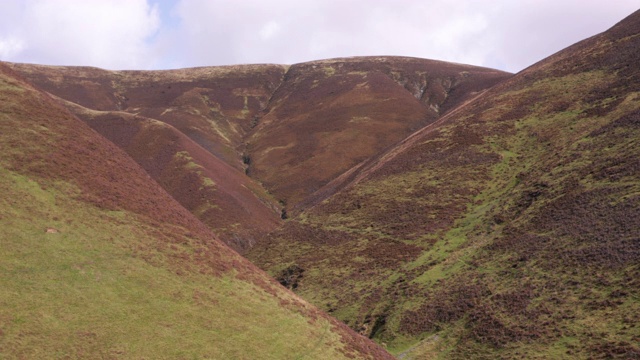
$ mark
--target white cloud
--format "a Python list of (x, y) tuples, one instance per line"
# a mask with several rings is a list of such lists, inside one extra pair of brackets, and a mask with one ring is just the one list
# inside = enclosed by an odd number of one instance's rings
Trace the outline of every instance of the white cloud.
[(267, 40), (273, 37), (278, 34), (280, 30), (280, 26), (277, 22), (273, 21), (270, 21), (262, 27), (259, 32), (260, 37), (264, 40)]
[(12, 13), (3, 12), (2, 18), (11, 18), (11, 27), (4, 27), (0, 36), (0, 43), (20, 44), (13, 47), (13, 51), (0, 53), (2, 60), (53, 64), (88, 65), (110, 68), (129, 68), (144, 67), (151, 63), (150, 54), (150, 45), (146, 42), (157, 30), (160, 24), (157, 8), (149, 6), (145, 0), (111, 0), (89, 1), (59, 0), (38, 0), (16, 1), (8, 0), (15, 5), (9, 7)]
[(24, 42), (20, 39), (13, 37), (8, 37), (4, 39), (0, 38), (0, 59), (10, 58), (20, 53), (25, 47)]
[(433, 0), (429, 1), (337, 0), (319, 1), (285, 0), (260, 1), (256, 0), (235, 1), (223, 0), (181, 0), (177, 6), (183, 25), (180, 48), (184, 56), (183, 66), (273, 62), (278, 63), (298, 62), (331, 57), (368, 55), (398, 55), (422, 57), (493, 67), (516, 71), (584, 38), (604, 30), (635, 10), (636, 0), (618, 0), (614, 3), (591, 0), (524, 0), (515, 2), (510, 0)]
[(598, 0), (407, 0), (403, 1), (379, 0), (148, 0), (3, 0), (0, 16), (0, 59), (12, 61), (99, 66), (109, 68), (160, 68), (252, 63), (292, 63), (334, 57), (372, 55), (396, 55), (421, 57), (479, 65), (517, 71), (584, 38), (605, 30), (637, 8), (637, 0), (620, 0), (605, 2)]

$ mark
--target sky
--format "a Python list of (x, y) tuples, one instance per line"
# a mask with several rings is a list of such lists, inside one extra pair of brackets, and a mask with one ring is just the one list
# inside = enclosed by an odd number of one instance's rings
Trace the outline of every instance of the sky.
[(640, 0), (303, 0), (0, 0), (0, 60), (53, 65), (73, 65), (92, 66), (115, 70), (128, 69), (162, 69), (255, 63), (290, 64), (327, 58), (374, 55), (390, 55), (420, 57), (483, 66), (516, 72), (578, 41), (604, 31), (640, 7)]

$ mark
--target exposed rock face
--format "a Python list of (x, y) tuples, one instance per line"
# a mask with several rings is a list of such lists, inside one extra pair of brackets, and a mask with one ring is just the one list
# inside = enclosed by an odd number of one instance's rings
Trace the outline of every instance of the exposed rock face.
[(276, 280), (282, 285), (287, 288), (294, 290), (298, 287), (299, 283), (303, 276), (304, 270), (295, 264), (288, 267), (282, 271), (280, 275), (276, 277)]

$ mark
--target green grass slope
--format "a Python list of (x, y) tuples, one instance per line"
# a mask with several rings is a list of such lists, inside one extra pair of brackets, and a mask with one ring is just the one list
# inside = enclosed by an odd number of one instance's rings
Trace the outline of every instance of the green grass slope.
[(17, 79), (7, 67), (0, 65), (0, 235), (0, 359), (39, 358), (202, 358), (223, 359), (392, 358), (381, 349), (270, 280), (266, 275), (215, 238), (211, 231), (174, 200), (120, 149), (99, 135), (46, 95)]
[(605, 33), (579, 43), (527, 69), (419, 131), (362, 168), (343, 190), (293, 219), (258, 245), (247, 256), (308, 300), (333, 314), (360, 332), (385, 344), (402, 359), (447, 358), (623, 358), (640, 358), (640, 162), (640, 15), (638, 11)]

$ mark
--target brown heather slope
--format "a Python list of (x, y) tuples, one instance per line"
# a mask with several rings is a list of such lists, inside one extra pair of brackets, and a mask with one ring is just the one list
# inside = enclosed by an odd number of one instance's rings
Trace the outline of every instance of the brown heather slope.
[(68, 102), (67, 107), (80, 116), (94, 129), (124, 150), (139, 164), (168, 192), (228, 244), (238, 251), (242, 251), (252, 246), (256, 239), (273, 230), (279, 225), (279, 208), (268, 200), (269, 196), (260, 185), (252, 181), (243, 173), (212, 154), (172, 126), (157, 120), (122, 112), (101, 112), (80, 107)]
[(284, 81), (274, 94), (259, 123), (247, 141), (247, 149), (251, 157), (250, 174), (258, 179), (284, 204), (297, 212), (321, 200), (335, 191), (335, 186), (318, 191), (331, 181), (397, 142), (416, 130), (434, 121), (443, 113), (511, 75), (492, 69), (414, 58), (392, 57), (357, 57), (325, 60), (292, 65), (287, 71)]
[(240, 251), (251, 246), (257, 237), (276, 228), (280, 219), (279, 207), (260, 185), (245, 175), (241, 152), (243, 138), (250, 129), (258, 112), (266, 105), (271, 93), (278, 85), (284, 73), (284, 67), (273, 65), (254, 65), (147, 72), (143, 71), (107, 71), (93, 68), (75, 67), (57, 67), (21, 64), (8, 64), (30, 82), (64, 100), (64, 104), (94, 129), (123, 149), (147, 171), (164, 189), (214, 231), (225, 242)]
[[(57, 67), (21, 64), (8, 64), (28, 81), (62, 99), (65, 105), (93, 128), (125, 150), (170, 194), (207, 225), (223, 240), (237, 250), (244, 251), (263, 235), (274, 230), (279, 224), (280, 211), (283, 206), (298, 205), (296, 210), (305, 208), (332, 194), (340, 187), (338, 176), (370, 158), (453, 107), (511, 75), (490, 69), (412, 58), (380, 57), (326, 60), (287, 67), (275, 65), (252, 65), (160, 71), (111, 71), (82, 67)], [(247, 177), (245, 171), (265, 184)]]
[(159, 120), (173, 126), (210, 152), (238, 169), (245, 170), (236, 149), (242, 144), (243, 138), (253, 125), (257, 114), (266, 106), (272, 93), (281, 83), (286, 67), (278, 65), (249, 65), (208, 67), (160, 71), (108, 71), (96, 68), (52, 66), (7, 63), (29, 82), (54, 95), (89, 109), (101, 111), (123, 111)]
[(211, 231), (178, 203), (155, 182), (122, 150), (95, 132), (49, 96), (18, 79), (8, 67), (0, 64), (0, 222), (3, 234), (0, 239), (0, 358), (239, 358), (276, 359), (309, 357), (318, 359), (337, 358), (392, 359), (385, 351), (273, 282), (268, 276), (214, 237)]
[(359, 331), (388, 345), (393, 352), (402, 353), (403, 358), (612, 358), (631, 359), (640, 357), (640, 157), (640, 12), (636, 12), (603, 34), (589, 38), (534, 65), (417, 132), (345, 180), (349, 184), (329, 199), (297, 216), (252, 249), (247, 257), (305, 297)]

